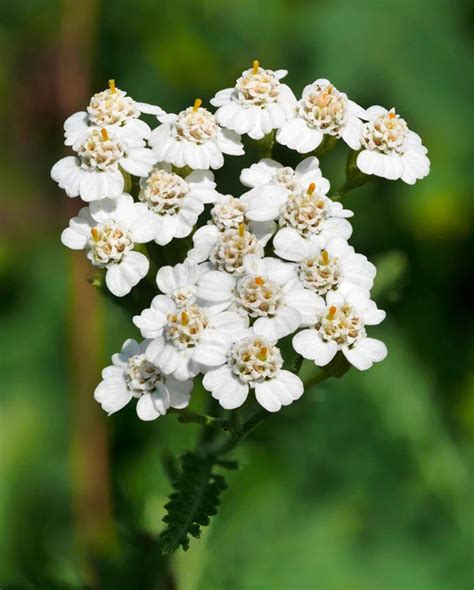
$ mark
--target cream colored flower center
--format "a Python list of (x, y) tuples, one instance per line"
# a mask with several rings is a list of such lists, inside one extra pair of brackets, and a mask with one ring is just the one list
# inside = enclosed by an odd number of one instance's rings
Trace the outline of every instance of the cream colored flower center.
[(336, 89), (330, 85), (323, 86), (315, 83), (309, 92), (305, 93), (302, 99), (298, 102), (297, 111), (297, 115), (306, 121), (311, 128), (318, 129), (324, 133), (336, 136), (339, 134), (345, 122), (347, 103), (347, 99)]
[(142, 182), (142, 188), (139, 195), (139, 199), (147, 205), (150, 210), (159, 215), (169, 215), (176, 214), (180, 209), (184, 198), (189, 191), (188, 185), (181, 177), (174, 173), (159, 168), (155, 168), (144, 182)]
[(197, 144), (202, 144), (215, 139), (219, 129), (215, 116), (206, 109), (201, 107), (190, 107), (180, 113), (173, 126), (173, 134), (177, 139), (191, 142)]
[(95, 94), (91, 99), (87, 108), (90, 122), (99, 126), (110, 125), (118, 123), (122, 124), (128, 120), (138, 118), (140, 114), (132, 98), (128, 97), (124, 91), (114, 87)]
[(304, 237), (321, 232), (321, 224), (325, 221), (329, 214), (328, 207), (328, 200), (314, 192), (311, 195), (304, 191), (290, 194), (285, 204), (282, 209), (279, 221), (281, 226), (293, 227)]
[(259, 337), (251, 337), (235, 343), (229, 356), (229, 363), (234, 374), (242, 381), (246, 383), (258, 383), (275, 378), (283, 366), (283, 360), (280, 352), (273, 342), (267, 340)]
[(134, 397), (140, 397), (144, 394), (153, 392), (156, 388), (158, 383), (163, 380), (159, 372), (157, 367), (145, 359), (145, 354), (139, 354), (133, 356), (128, 359), (127, 366), (125, 370), (125, 380), (130, 391), (133, 393)]
[(167, 338), (172, 341), (175, 346), (180, 349), (184, 349), (196, 346), (198, 344), (201, 334), (209, 325), (209, 320), (203, 309), (196, 305), (191, 305), (182, 310), (178, 310), (175, 314), (170, 314), (167, 319), (168, 321), (165, 331)]
[(104, 267), (111, 263), (117, 263), (121, 261), (124, 255), (133, 249), (134, 244), (130, 236), (125, 232), (114, 222), (110, 221), (99, 224), (91, 229), (91, 234), (88, 243), (89, 256), (92, 262), (95, 266)]
[(388, 113), (380, 116), (374, 120), (364, 123), (362, 142), (364, 147), (369, 150), (375, 150), (385, 154), (404, 154), (406, 147), (408, 134), (409, 130), (405, 120), (395, 113), (393, 108)]
[(265, 106), (266, 104), (278, 101), (281, 83), (271, 70), (265, 70), (257, 65), (252, 68), (244, 72), (242, 76), (237, 81), (235, 87), (237, 101), (244, 106)]
[(245, 215), (247, 211), (247, 207), (240, 199), (230, 196), (213, 207), (211, 211), (212, 222), (221, 230), (225, 230), (229, 228), (238, 228), (240, 224), (245, 223)]
[(337, 257), (330, 256), (324, 249), (319, 256), (309, 257), (299, 263), (298, 268), (299, 278), (304, 286), (322, 296), (331, 290), (337, 287), (341, 279), (341, 272)]
[(284, 167), (277, 170), (272, 179), (273, 183), (283, 187), (291, 191), (296, 191), (299, 185), (296, 179), (294, 170), (290, 167)]
[(252, 317), (261, 317), (274, 316), (282, 301), (282, 290), (276, 283), (264, 277), (258, 276), (246, 276), (239, 280), (237, 287), (237, 293), (236, 302)]
[(78, 148), (78, 154), (81, 160), (81, 165), (83, 169), (92, 170), (104, 171), (111, 168), (116, 169), (119, 161), (126, 153), (125, 146), (113, 135), (108, 133), (105, 128), (99, 129), (93, 127), (84, 143)]
[(234, 274), (241, 274), (243, 271), (243, 260), (246, 255), (251, 254), (255, 254), (259, 256), (263, 256), (263, 248), (259, 243), (256, 237), (251, 233), (241, 224), (238, 229), (231, 228), (226, 230), (219, 235), (216, 243), (211, 252), (210, 259), (219, 269)]
[(316, 330), (318, 330), (324, 341), (333, 341), (342, 346), (352, 346), (357, 340), (366, 336), (366, 333), (363, 321), (358, 315), (356, 310), (350, 305), (345, 303), (339, 306), (331, 306), (315, 325)]
[(179, 308), (185, 307), (194, 303), (196, 298), (196, 287), (193, 285), (189, 285), (174, 290), (170, 295), (170, 296)]

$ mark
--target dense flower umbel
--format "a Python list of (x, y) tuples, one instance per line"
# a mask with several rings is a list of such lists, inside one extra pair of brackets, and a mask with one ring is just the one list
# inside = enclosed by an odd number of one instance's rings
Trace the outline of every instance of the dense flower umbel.
[(194, 106), (188, 108), (178, 114), (167, 114), (158, 116), (161, 125), (152, 132), (149, 142), (157, 156), (158, 160), (170, 163), (179, 168), (186, 166), (191, 168), (204, 170), (221, 168), (224, 163), (224, 154), (238, 156), (244, 153), (240, 137), (237, 133), (220, 127), (214, 115), (202, 106), (201, 99), (196, 99)]
[(391, 180), (400, 179), (409, 184), (413, 184), (418, 180), (423, 178), (429, 174), (430, 162), (427, 156), (427, 150), (422, 144), (421, 138), (415, 133), (409, 129), (405, 121), (392, 109), (388, 111), (380, 106), (371, 106), (367, 111), (368, 122), (364, 124), (361, 134), (362, 150), (357, 158), (357, 166), (365, 174), (379, 176)]
[(94, 397), (109, 415), (121, 409), (134, 398), (138, 399), (136, 409), (139, 418), (146, 421), (153, 420), (166, 413), (169, 408), (181, 409), (186, 407), (189, 403), (192, 386), (192, 380), (184, 381), (178, 381), (171, 376), (166, 377), (159, 371), (158, 367), (146, 359), (146, 352), (150, 342), (146, 340), (139, 345), (135, 340), (129, 339), (124, 344), (120, 353), (113, 355), (112, 360), (113, 364), (105, 368), (102, 373), (102, 380), (95, 390)]
[(216, 113), (216, 118), (221, 125), (240, 134), (248, 134), (251, 138), (259, 140), (274, 129), (279, 129), (292, 114), (296, 101), (293, 93), (288, 86), (279, 81), (287, 75), (287, 70), (274, 71), (260, 67), (259, 62), (255, 59), (252, 68), (243, 72), (241, 77), (237, 80), (234, 88), (229, 88), (219, 91), (211, 101), (214, 106), (219, 107)]
[(105, 280), (108, 288), (115, 295), (119, 297), (126, 295), (148, 273), (149, 261), (145, 255), (134, 250), (135, 244), (142, 244), (151, 241), (157, 233), (157, 222), (155, 217), (142, 203), (135, 203), (130, 195), (124, 194), (114, 200), (106, 199), (91, 203), (89, 207), (85, 207), (80, 210), (78, 217), (71, 219), (69, 226), (61, 235), (61, 241), (71, 249), (86, 250), (88, 257), (95, 267), (107, 269)]
[[(374, 265), (347, 243), (353, 231), (348, 219), (354, 214), (338, 201), (369, 174), (412, 184), (428, 174), (430, 164), (421, 140), (395, 111), (376, 106), (364, 110), (324, 78), (305, 87), (299, 101), (282, 81), (287, 71), (263, 69), (256, 60), (230, 88), (219, 91), (211, 101), (216, 113), (204, 108), (200, 99), (177, 114), (167, 114), (159, 107), (136, 102), (110, 80), (109, 88), (93, 96), (86, 110), (70, 116), (65, 123), (65, 141), (76, 153), (55, 163), (50, 175), (71, 196), (92, 202), (71, 220), (61, 239), (71, 249), (84, 249), (93, 266), (103, 271), (108, 289), (117, 297), (125, 296), (143, 278), (153, 285), (149, 272), (151, 255), (158, 293), (148, 307), (132, 318), (145, 340), (140, 344), (130, 339), (103, 374), (94, 396), (108, 413), (115, 412), (136, 397), (139, 418), (148, 420), (188, 405), (194, 377), (203, 373), (203, 385), (225, 410), (242, 406), (252, 390), (258, 403), (271, 413), (301, 397), (304, 387), (299, 377), (282, 366), (298, 367), (302, 356), (323, 368), (339, 353), (361, 371), (386, 357), (386, 345), (368, 336), (366, 327), (380, 323), (385, 315), (369, 297), (377, 273)], [(243, 156), (242, 134), (256, 140), (258, 151), (269, 155), (254, 163), (246, 161), (239, 178), (246, 191), (241, 196), (220, 193), (211, 170), (224, 166), (224, 155)], [(348, 161), (346, 184), (334, 194), (313, 153), (321, 144), (320, 159), (337, 140), (344, 141), (346, 151), (354, 150)], [(298, 153), (288, 161), (271, 159), (274, 140)], [(136, 290), (126, 303), (148, 305), (148, 293)], [(155, 114), (159, 125), (153, 130), (138, 118), (142, 113)], [(283, 159), (286, 149), (276, 146)]]

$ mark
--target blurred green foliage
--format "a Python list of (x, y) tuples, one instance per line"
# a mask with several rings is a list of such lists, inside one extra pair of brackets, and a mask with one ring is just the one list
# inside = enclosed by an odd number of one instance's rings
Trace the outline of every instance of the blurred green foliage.
[[(68, 588), (107, 588), (166, 588), (154, 574), (164, 565), (133, 532), (133, 527), (157, 534), (169, 488), (160, 457), (166, 448), (174, 454), (191, 446), (197, 427), (177, 424), (172, 415), (153, 424), (140, 423), (131, 407), (106, 421), (110, 450), (110, 484), (114, 492), (112, 534), (85, 559), (74, 506), (75, 488), (71, 450), (75, 427), (70, 366), (81, 366), (81, 358), (71, 359), (71, 257), (59, 244), (59, 232), (67, 222), (66, 197), (49, 182), (49, 168), (62, 152), (63, 89), (56, 80), (72, 63), (67, 41), (77, 42), (73, 64), (82, 64), (83, 77), (91, 76), (90, 92), (102, 89), (111, 76), (136, 99), (156, 103), (174, 112), (229, 85), (254, 57), (267, 67), (289, 69), (288, 82), (297, 93), (316, 77), (327, 77), (360, 104), (394, 105), (430, 148), (432, 175), (415, 186), (375, 182), (348, 197), (348, 206), (355, 210), (353, 245), (377, 263), (380, 270), (375, 292), (389, 319), (372, 333), (388, 342), (389, 358), (364, 375), (351, 370), (344, 378), (316, 386), (301, 401), (268, 420), (239, 452), (243, 469), (231, 475), (221, 512), (201, 541), (193, 541), (189, 552), (174, 555), (171, 574), (180, 590), (455, 590), (473, 585), (472, 445), (474, 430), (474, 393), (472, 321), (473, 271), (471, 145), (472, 50), (469, 23), (474, 11), (471, 2), (389, 0), (337, 1), (284, 0), (126, 1), (80, 3), (89, 20), (86, 32), (75, 29), (74, 1), (27, 0), (17, 3), (0, 0), (0, 171), (2, 180), (0, 250), (0, 374), (0, 588)], [(135, 330), (125, 315), (108, 304), (104, 306), (104, 363)], [(341, 145), (322, 163), (325, 174), (338, 187), (346, 151)], [(238, 193), (238, 160), (217, 173), (220, 190)], [(81, 391), (84, 400), (92, 397), (92, 391)]]

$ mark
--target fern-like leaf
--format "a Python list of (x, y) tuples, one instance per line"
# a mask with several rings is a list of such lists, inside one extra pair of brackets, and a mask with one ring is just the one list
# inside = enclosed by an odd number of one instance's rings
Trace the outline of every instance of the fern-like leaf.
[(167, 513), (162, 520), (168, 525), (161, 535), (162, 553), (167, 554), (172, 553), (181, 546), (185, 551), (189, 548), (190, 536), (198, 538), (201, 532), (201, 527), (209, 525), (211, 517), (216, 514), (220, 503), (220, 495), (227, 487), (224, 478), (219, 474), (213, 472), (214, 463), (210, 460), (199, 456), (192, 452), (186, 452), (181, 458), (181, 472), (173, 484), (174, 492), (169, 496), (169, 501), (165, 506)]

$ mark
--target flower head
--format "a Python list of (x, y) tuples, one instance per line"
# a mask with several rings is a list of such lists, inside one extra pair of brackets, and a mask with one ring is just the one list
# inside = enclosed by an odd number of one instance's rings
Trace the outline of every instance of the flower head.
[(392, 109), (388, 112), (384, 107), (374, 106), (367, 109), (368, 122), (364, 123), (361, 133), (362, 150), (357, 157), (357, 166), (364, 174), (380, 176), (392, 180), (401, 179), (408, 184), (412, 184), (428, 175), (430, 167), (430, 162), (427, 156), (427, 149), (422, 145), (421, 138), (409, 129), (405, 121)]
[(373, 363), (383, 360), (387, 353), (385, 345), (380, 341), (367, 337), (365, 326), (379, 324), (385, 318), (385, 312), (378, 310), (374, 302), (370, 300), (370, 295), (365, 291), (354, 289), (345, 294), (335, 291), (328, 292), (326, 296), (326, 305), (318, 310), (314, 318), (312, 327), (301, 331), (293, 337), (293, 348), (305, 358), (312, 360), (318, 366), (325, 366), (333, 359), (337, 352), (341, 351), (350, 363), (360, 370), (365, 370), (371, 367)]
[(150, 342), (146, 340), (139, 344), (134, 339), (129, 339), (124, 344), (120, 353), (113, 355), (112, 360), (113, 364), (105, 368), (102, 373), (102, 380), (95, 390), (94, 397), (109, 415), (121, 409), (134, 398), (138, 399), (136, 409), (139, 418), (146, 421), (153, 420), (166, 413), (169, 408), (181, 409), (189, 405), (192, 381), (178, 381), (171, 376), (165, 376), (159, 371), (158, 367), (146, 359), (146, 352)]
[(298, 102), (292, 117), (279, 130), (276, 138), (278, 142), (301, 153), (307, 153), (316, 149), (320, 144), (326, 135), (342, 138), (352, 149), (360, 149), (360, 132), (362, 125), (360, 118), (364, 116), (364, 110), (353, 102), (349, 100), (345, 94), (339, 91), (326, 79), (319, 79), (305, 87), (301, 98)]
[(113, 132), (109, 132), (106, 128), (90, 127), (80, 143), (75, 144), (73, 149), (77, 152), (77, 156), (68, 156), (58, 161), (51, 170), (51, 177), (64, 189), (69, 197), (80, 196), (82, 200), (87, 202), (99, 200), (105, 198), (115, 198), (122, 194), (124, 189), (124, 178), (121, 169), (136, 176), (146, 176), (156, 161), (156, 157), (151, 150), (145, 147), (143, 140), (128, 136), (121, 128), (116, 128)]
[(196, 99), (194, 106), (189, 107), (177, 115), (173, 114), (164, 115), (157, 117), (161, 124), (151, 134), (149, 143), (160, 161), (167, 162), (179, 168), (187, 166), (193, 169), (207, 170), (211, 168), (216, 169), (223, 167), (224, 161), (223, 154), (240, 155), (244, 154), (240, 136), (233, 132), (220, 127), (214, 114), (201, 106), (202, 100)]
[(156, 233), (156, 219), (143, 204), (135, 203), (130, 195), (124, 194), (114, 200), (106, 199), (96, 202), (80, 210), (78, 217), (71, 219), (69, 226), (62, 232), (61, 239), (62, 243), (72, 249), (85, 250), (89, 259), (95, 267), (106, 269), (106, 284), (110, 291), (118, 297), (126, 295), (147, 274), (149, 267), (148, 258), (143, 254), (134, 250), (135, 245), (151, 241)]
[(236, 341), (228, 353), (226, 362), (223, 366), (211, 370), (204, 376), (203, 385), (221, 405), (224, 409), (234, 409), (241, 406), (246, 401), (250, 389), (254, 390), (256, 399), (260, 405), (270, 412), (276, 412), (283, 406), (289, 405), (303, 394), (303, 384), (299, 377), (288, 371), (282, 369), (283, 359), (275, 340), (264, 338), (253, 331), (249, 330), (242, 338)]
[(120, 128), (124, 134), (137, 139), (148, 139), (151, 131), (148, 125), (139, 119), (141, 113), (160, 115), (165, 113), (160, 107), (138, 102), (129, 97), (126, 92), (116, 87), (114, 80), (109, 80), (109, 88), (93, 95), (86, 110), (71, 115), (64, 123), (65, 135), (65, 144), (76, 147), (82, 143), (91, 127), (106, 128), (108, 132), (113, 132)]
[(158, 226), (155, 242), (161, 245), (166, 245), (174, 238), (184, 238), (190, 234), (204, 208), (204, 204), (213, 202), (218, 199), (219, 194), (216, 192), (213, 174), (209, 171), (194, 171), (184, 178), (172, 171), (171, 164), (161, 163), (154, 167), (148, 177), (140, 179), (140, 188), (139, 199), (157, 216)]
[(219, 91), (210, 103), (217, 107), (216, 118), (221, 125), (240, 134), (247, 134), (254, 139), (261, 139), (273, 130), (280, 128), (292, 113), (296, 100), (291, 89), (279, 81), (288, 74), (286, 70), (274, 71), (260, 67), (259, 63), (256, 59), (251, 68), (243, 72), (241, 77), (237, 80), (234, 88), (230, 88)]

